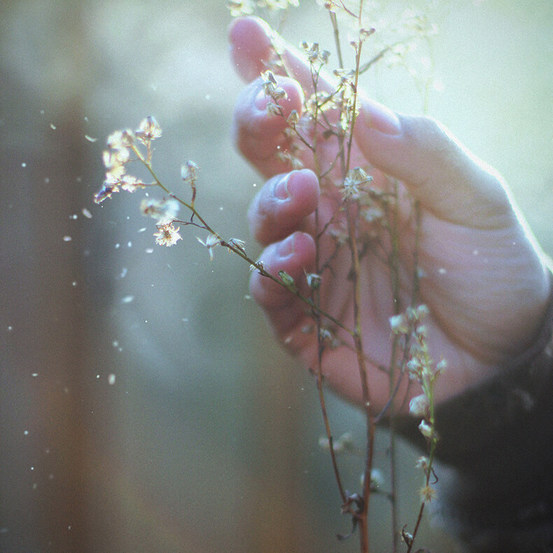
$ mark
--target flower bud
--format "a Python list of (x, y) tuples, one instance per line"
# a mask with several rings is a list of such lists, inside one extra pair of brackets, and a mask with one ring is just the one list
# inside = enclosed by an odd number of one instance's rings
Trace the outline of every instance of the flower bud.
[(426, 395), (422, 394), (411, 399), (409, 405), (409, 411), (413, 416), (422, 417), (426, 416), (428, 412), (429, 406), (429, 401)]

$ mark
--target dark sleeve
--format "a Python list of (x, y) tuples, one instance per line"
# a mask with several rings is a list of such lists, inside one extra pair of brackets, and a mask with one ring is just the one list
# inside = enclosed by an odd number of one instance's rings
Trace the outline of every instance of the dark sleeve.
[[(553, 553), (553, 306), (550, 305), (539, 338), (532, 348), (515, 360), (498, 375), (442, 404), (436, 409), (436, 424), (440, 439), (437, 451), (438, 498), (433, 507), (433, 515), (464, 543), (470, 553)], [(424, 442), (417, 429), (418, 421), (405, 419), (399, 423), (399, 430), (412, 442), (424, 447)]]

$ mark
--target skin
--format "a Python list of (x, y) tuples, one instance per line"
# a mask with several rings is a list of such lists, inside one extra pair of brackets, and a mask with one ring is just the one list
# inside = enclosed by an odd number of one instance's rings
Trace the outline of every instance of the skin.
[[(426, 322), (430, 352), (435, 360), (446, 358), (447, 368), (437, 381), (436, 398), (439, 403), (501, 372), (501, 366), (530, 347), (540, 329), (550, 294), (550, 282), (544, 258), (518, 212), (501, 177), (458, 142), (448, 130), (430, 118), (396, 114), (361, 94), (361, 110), (356, 124), (352, 166), (371, 164), (376, 183), (383, 183), (383, 172), (399, 180), (404, 188), (420, 202), (422, 215), (419, 263), (424, 275), (420, 285), (421, 299), (431, 310)], [(319, 224), (329, 219), (339, 200), (335, 193), (321, 193), (320, 185), (313, 171), (313, 160), (307, 154), (302, 157), (306, 169), (292, 171), (274, 155), (283, 143), (284, 118), (267, 115), (260, 76), (272, 54), (270, 29), (257, 18), (237, 19), (230, 28), (231, 57), (238, 73), (248, 83), (237, 102), (234, 117), (235, 142), (243, 155), (268, 179), (248, 210), (252, 234), (265, 248), (260, 258), (270, 272), (286, 271), (298, 283), (305, 282), (304, 271), (313, 270), (315, 261), (315, 209), (319, 208)], [(390, 317), (393, 311), (387, 266), (372, 253), (361, 259), (363, 342), (371, 362), (368, 379), (371, 403), (379, 410), (389, 397), (389, 376), (374, 365), (388, 363), (390, 352)], [(317, 351), (316, 336), (301, 331), (310, 321), (303, 304), (273, 282), (254, 273), (251, 279), (251, 293), (263, 309), (276, 336), (310, 368), (316, 365)], [(333, 262), (333, 271), (325, 273), (321, 290), (322, 308), (351, 324), (352, 320), (351, 285), (347, 278), (351, 260), (345, 247)], [(353, 402), (361, 402), (361, 383), (355, 354), (345, 346), (325, 352), (324, 367), (325, 381)], [(279, 85), (287, 91), (287, 98), (280, 103), (286, 116), (294, 109), (301, 113), (303, 98), (311, 93), (310, 69), (288, 44), (283, 55), (294, 77), (277, 76)], [(411, 226), (404, 224), (399, 272), (409, 275), (414, 239)], [(336, 141), (327, 141), (320, 151), (320, 159), (329, 163), (336, 155)], [(406, 303), (411, 296), (411, 278), (403, 278), (401, 296)], [(404, 385), (402, 400), (420, 394), (420, 388)], [(323, 239), (320, 244), (322, 259), (334, 249), (332, 241)], [(330, 82), (322, 82), (321, 87), (332, 87)]]

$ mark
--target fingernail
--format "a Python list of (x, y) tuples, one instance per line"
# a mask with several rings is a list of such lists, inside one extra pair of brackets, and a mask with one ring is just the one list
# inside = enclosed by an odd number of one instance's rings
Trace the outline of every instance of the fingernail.
[(281, 258), (286, 258), (294, 253), (295, 239), (295, 235), (293, 234), (277, 245), (277, 252)]
[(362, 104), (362, 115), (365, 119), (365, 123), (368, 127), (376, 130), (384, 134), (391, 135), (398, 135), (402, 132), (400, 120), (394, 112), (385, 106), (371, 100), (365, 99)]
[(287, 200), (290, 196), (288, 188), (288, 182), (290, 173), (288, 173), (278, 181), (275, 185), (274, 191), (274, 195), (277, 199), (282, 200)]

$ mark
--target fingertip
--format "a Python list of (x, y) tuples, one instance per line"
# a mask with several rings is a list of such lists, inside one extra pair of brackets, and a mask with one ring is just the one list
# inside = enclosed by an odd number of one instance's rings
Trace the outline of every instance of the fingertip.
[(314, 212), (319, 205), (320, 193), (319, 181), (315, 173), (309, 169), (301, 169), (290, 172), (286, 181), (287, 193), (291, 201), (288, 208), (288, 215), (291, 219), (291, 224), (300, 225), (303, 220)]
[(230, 47), (231, 57), (237, 72), (245, 81), (249, 82), (257, 78), (266, 66), (272, 56), (273, 52), (271, 35), (273, 32), (270, 26), (264, 21), (257, 17), (249, 16), (235, 19), (230, 25), (228, 32)]
[[(265, 249), (260, 258), (265, 270), (276, 276), (282, 271), (286, 272), (294, 281), (299, 289), (305, 285), (305, 274), (313, 265), (315, 258), (315, 243), (313, 237), (309, 234), (297, 231), (281, 241), (270, 245)], [(259, 272), (255, 272), (252, 276), (250, 283), (250, 291), (256, 302), (268, 311), (278, 310), (296, 300), (289, 290), (270, 279), (262, 276)]]
[(288, 126), (287, 120), (290, 114), (294, 110), (301, 114), (303, 102), (303, 91), (298, 83), (292, 79), (282, 77), (278, 79), (278, 84), (286, 91), (286, 97), (278, 101), (280, 114), (268, 113), (267, 106), (272, 99), (266, 97), (261, 77), (246, 87), (239, 97), (234, 110), (232, 132), (234, 141), (238, 149), (262, 174), (269, 176), (286, 171), (290, 167), (287, 162), (277, 158), (275, 155), (279, 148), (285, 148), (287, 140), (283, 132)]
[(386, 106), (368, 98), (361, 98), (361, 105), (357, 121), (358, 125), (364, 130), (375, 130), (383, 134), (390, 136), (398, 136), (402, 134), (402, 127), (400, 119), (396, 113)]
[(261, 38), (263, 36), (268, 37), (274, 32), (267, 22), (259, 17), (255, 16), (241, 16), (243, 17), (238, 17), (231, 21), (229, 28), (229, 37), (232, 43), (235, 38), (243, 37), (241, 38), (250, 38), (254, 40)]
[(267, 244), (281, 240), (299, 228), (305, 228), (304, 224), (307, 217), (311, 215), (318, 206), (320, 194), (319, 182), (314, 172), (307, 169), (301, 169), (278, 175), (269, 180), (262, 190), (257, 194), (248, 211), (248, 216), (251, 232), (258, 242)]

